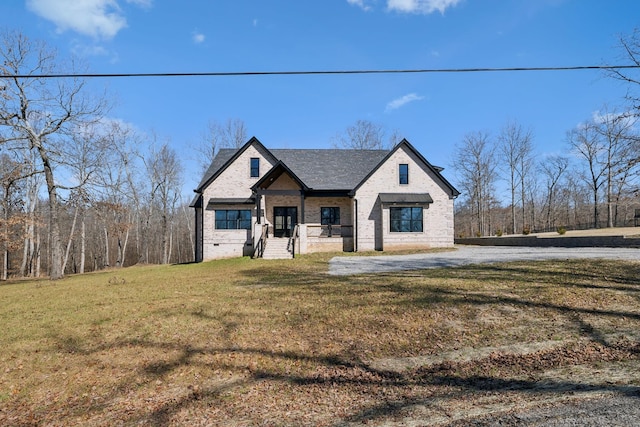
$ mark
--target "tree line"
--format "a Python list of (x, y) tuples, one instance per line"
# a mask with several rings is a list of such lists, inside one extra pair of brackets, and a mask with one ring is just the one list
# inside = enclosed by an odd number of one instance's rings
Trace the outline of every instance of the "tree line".
[[(91, 92), (83, 79), (71, 77), (47, 79), (46, 75), (75, 75), (85, 71), (77, 60), (64, 61), (46, 43), (30, 39), (19, 31), (5, 31), (0, 34), (0, 246), (1, 255), (0, 279), (5, 280), (10, 276), (60, 278), (69, 273), (83, 273), (113, 267), (117, 268), (142, 263), (178, 263), (194, 261), (194, 213), (181, 193), (184, 181), (183, 168), (178, 155), (168, 142), (152, 132), (141, 132), (123, 121), (109, 118), (110, 106), (107, 94)], [(243, 120), (230, 119), (225, 122), (210, 121), (195, 148), (203, 174), (220, 148), (238, 148), (248, 140)], [(384, 127), (367, 121), (359, 121), (334, 138), (332, 145), (357, 149), (387, 148), (398, 137), (394, 132), (387, 141)]]
[(82, 70), (75, 61), (64, 62), (44, 43), (31, 40), (18, 31), (5, 31), (0, 37), (0, 182), (2, 188), (0, 230), (2, 256), (1, 279), (9, 276), (36, 277), (47, 275), (53, 279), (61, 278), (66, 273), (82, 273), (113, 266), (118, 267), (140, 263), (184, 262), (193, 259), (192, 218), (182, 197), (182, 166), (176, 153), (169, 144), (152, 134), (142, 134), (123, 122), (107, 118), (110, 105), (105, 94), (91, 93), (83, 80), (76, 78), (52, 79), (37, 76), (51, 74), (74, 74)]
[[(526, 234), (536, 231), (552, 231), (587, 228), (630, 226), (636, 224), (640, 210), (640, 98), (635, 94), (640, 83), (636, 69), (610, 69), (607, 76), (628, 84), (628, 92), (620, 107), (614, 108), (605, 105), (578, 126), (568, 130), (562, 143), (564, 154), (541, 156), (535, 152), (535, 135), (531, 129), (515, 121), (509, 121), (493, 135), (486, 131), (469, 132), (455, 147), (453, 161), (462, 196), (456, 203), (455, 220), (456, 234), (461, 237), (500, 235), (504, 233)], [(619, 40), (623, 57), (636, 67), (640, 66), (640, 30)]]
[[(93, 93), (82, 79), (70, 77), (53, 79), (39, 76), (80, 73), (85, 70), (76, 60), (62, 61), (50, 47), (15, 30), (0, 33), (0, 280), (10, 276), (62, 278), (65, 274), (128, 266), (140, 263), (180, 263), (194, 260), (194, 215), (181, 193), (184, 178), (182, 162), (168, 141), (150, 132), (142, 132), (119, 120), (109, 118), (110, 104), (106, 93)], [(456, 203), (455, 222), (457, 235), (466, 236), (551, 230), (561, 226), (569, 228), (629, 225), (639, 204), (640, 137), (637, 129), (640, 101), (630, 89), (626, 109), (604, 109), (566, 134), (567, 155), (536, 157), (534, 131), (514, 121), (506, 123), (495, 137), (485, 131), (469, 132), (455, 148), (453, 166), (462, 195)], [(220, 147), (239, 147), (248, 140), (244, 123), (236, 118), (222, 123), (211, 120), (195, 150), (205, 171)], [(381, 125), (361, 119), (331, 139), (333, 147), (361, 149), (388, 149), (399, 141), (399, 131), (389, 132)], [(629, 59), (638, 65), (640, 38), (637, 33), (620, 41)], [(635, 87), (639, 82), (633, 75), (611, 70), (610, 75)]]
[(566, 155), (535, 156), (532, 130), (516, 122), (508, 122), (494, 138), (487, 132), (468, 133), (455, 149), (455, 163), (463, 196), (457, 201), (455, 214), (456, 234), (460, 237), (512, 234), (526, 234), (534, 232), (589, 228), (628, 226), (633, 225), (636, 209), (640, 208), (638, 180), (640, 171), (638, 158), (640, 135), (636, 129), (637, 117), (626, 112), (607, 111), (585, 121), (577, 127), (568, 131), (564, 142)]

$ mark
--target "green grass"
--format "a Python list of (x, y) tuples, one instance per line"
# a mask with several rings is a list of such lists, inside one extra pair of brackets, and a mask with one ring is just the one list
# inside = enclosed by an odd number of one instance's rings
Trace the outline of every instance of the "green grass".
[(426, 368), (401, 373), (376, 371), (370, 364), (379, 359), (425, 357), (469, 349), (551, 341), (561, 343), (565, 352), (588, 341), (604, 357), (574, 362), (565, 357), (556, 368), (615, 361), (635, 364), (635, 351), (640, 329), (640, 264), (608, 261), (583, 261), (504, 264), (345, 277), (327, 275), (329, 254), (317, 254), (281, 261), (234, 259), (187, 265), (138, 267), (70, 277), (60, 281), (12, 281), (0, 284), (0, 425), (304, 425), (333, 425), (341, 420), (378, 421), (398, 412), (385, 406), (392, 402), (406, 412), (411, 403), (433, 396), (454, 400), (464, 390), (468, 396), (479, 391), (459, 378), (482, 367), (488, 374), (529, 378), (542, 374), (529, 367), (525, 373), (508, 365), (490, 364), (484, 359), (472, 366), (448, 365), (450, 381)]

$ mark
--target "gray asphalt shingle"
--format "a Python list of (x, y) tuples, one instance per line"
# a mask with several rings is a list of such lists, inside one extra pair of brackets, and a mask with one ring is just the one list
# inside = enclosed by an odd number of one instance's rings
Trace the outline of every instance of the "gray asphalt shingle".
[[(382, 160), (390, 152), (386, 150), (361, 150), (339, 149), (271, 149), (270, 151), (276, 159), (281, 161), (300, 179), (310, 188), (316, 190), (350, 190), (356, 187)], [(200, 188), (219, 172), (236, 153), (238, 149), (220, 149), (198, 186)]]

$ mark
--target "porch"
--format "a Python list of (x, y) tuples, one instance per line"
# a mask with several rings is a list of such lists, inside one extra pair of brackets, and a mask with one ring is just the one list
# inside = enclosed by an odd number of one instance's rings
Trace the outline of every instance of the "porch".
[(354, 251), (353, 230), (352, 225), (294, 224), (289, 233), (274, 233), (274, 229), (268, 224), (260, 224), (256, 223), (254, 227), (255, 233), (254, 257), (260, 257), (274, 259), (293, 258), (298, 254), (303, 254), (317, 252), (350, 252)]

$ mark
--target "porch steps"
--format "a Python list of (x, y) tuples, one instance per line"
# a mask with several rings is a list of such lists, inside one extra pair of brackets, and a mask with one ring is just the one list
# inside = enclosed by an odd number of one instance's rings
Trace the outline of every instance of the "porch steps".
[(262, 258), (267, 259), (289, 259), (293, 258), (292, 252), (288, 249), (289, 239), (287, 238), (281, 238), (271, 237), (265, 241), (266, 243)]

